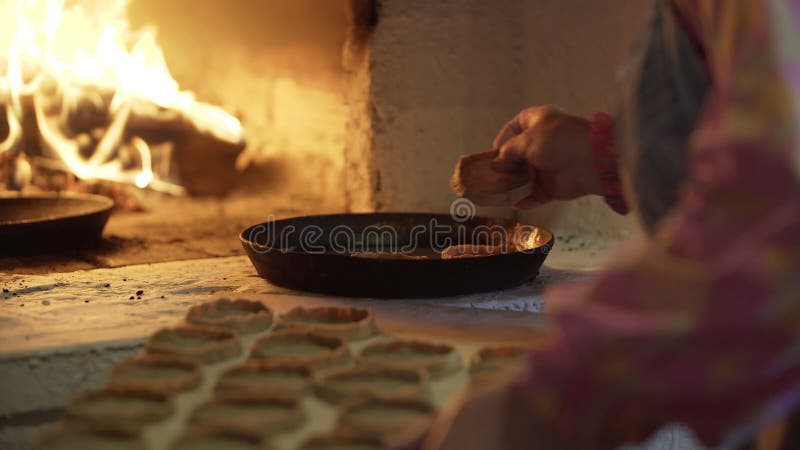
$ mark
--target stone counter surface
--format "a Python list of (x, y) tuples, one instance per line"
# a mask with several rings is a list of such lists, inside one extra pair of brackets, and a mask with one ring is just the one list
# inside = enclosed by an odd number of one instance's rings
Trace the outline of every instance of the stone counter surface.
[[(269, 294), (279, 297), (313, 297), (343, 301), (347, 299), (297, 292), (272, 285), (258, 276), (246, 257), (230, 257), (140, 265), (48, 275), (2, 275), (0, 299), (0, 355), (40, 349), (141, 338), (180, 319), (189, 307), (197, 303), (225, 295)], [(541, 295), (545, 285), (558, 281), (582, 276), (583, 272), (545, 267), (533, 282), (509, 290), (434, 299), (395, 300), (349, 299), (350, 303), (415, 308), (425, 305), (434, 309), (471, 308), (536, 313), (543, 311)]]
[(259, 298), (279, 312), (297, 304), (350, 304), (373, 308), (378, 316), (404, 320), (473, 338), (486, 336), (488, 328), (536, 332), (544, 326), (539, 313), (542, 309), (541, 293), (545, 285), (559, 279), (575, 277), (577, 272), (544, 268), (535, 282), (504, 291), (435, 299), (390, 300), (339, 298), (297, 292), (274, 286), (257, 276), (247, 257), (226, 257), (161, 263), (43, 275), (0, 274), (0, 439), (0, 449), (24, 448), (38, 436), (45, 425), (57, 419), (69, 398), (79, 390), (101, 386), (114, 364), (138, 351), (144, 339), (158, 329), (176, 324), (182, 319), (190, 306), (223, 296)]

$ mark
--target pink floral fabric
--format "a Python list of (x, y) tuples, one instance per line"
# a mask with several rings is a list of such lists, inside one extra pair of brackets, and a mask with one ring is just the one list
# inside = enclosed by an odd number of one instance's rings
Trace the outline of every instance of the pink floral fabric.
[(590, 283), (552, 288), (547, 297), (548, 312), (558, 332), (551, 343), (532, 352), (527, 372), (516, 381), (513, 390), (509, 434), (514, 442), (527, 442), (532, 449), (551, 448), (542, 443), (556, 443), (578, 449), (609, 449), (621, 443), (643, 438), (656, 427), (676, 420), (689, 425), (706, 445), (738, 446), (767, 424), (800, 408), (800, 166), (799, 115), (800, 101), (800, 39), (800, 1), (796, 0), (673, 0), (673, 5), (703, 48), (713, 86), (690, 144), (690, 174), (675, 210), (664, 219), (650, 242)]

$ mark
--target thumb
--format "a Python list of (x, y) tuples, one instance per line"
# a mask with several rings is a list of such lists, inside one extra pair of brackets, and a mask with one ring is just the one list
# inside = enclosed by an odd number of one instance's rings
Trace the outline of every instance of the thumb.
[(539, 177), (539, 176), (534, 166), (530, 166), (531, 172), (531, 194), (519, 200), (514, 204), (512, 205), (512, 209), (521, 210), (527, 209), (547, 203), (552, 199), (543, 191), (537, 182)]
[(515, 172), (526, 160), (526, 150), (528, 146), (528, 139), (526, 135), (520, 134), (510, 139), (503, 144), (499, 151), (498, 156), (491, 162), (491, 168), (498, 172)]
[(530, 195), (516, 202), (512, 207), (513, 209), (518, 210), (523, 210), (538, 206), (545, 203), (545, 201), (540, 200), (537, 195)]

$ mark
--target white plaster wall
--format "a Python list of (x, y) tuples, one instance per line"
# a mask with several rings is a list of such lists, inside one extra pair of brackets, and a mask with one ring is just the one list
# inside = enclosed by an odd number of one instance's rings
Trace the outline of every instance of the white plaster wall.
[[(528, 104), (556, 104), (573, 113), (588, 116), (600, 110), (616, 113), (617, 98), (616, 73), (625, 62), (634, 44), (646, 27), (652, 2), (648, 0), (526, 0), (524, 41), (526, 81), (523, 100)], [(522, 219), (565, 232), (579, 234), (593, 234), (611, 238), (625, 237), (638, 227), (633, 216), (623, 217), (610, 210), (600, 198), (592, 197), (569, 202), (558, 202), (525, 212)]]
[[(551, 102), (582, 115), (601, 109), (613, 109), (615, 93), (614, 82), (616, 68), (625, 58), (634, 38), (645, 24), (650, 2), (643, 0), (453, 0), (381, 0), (380, 18), (372, 37), (368, 88), (371, 102), (373, 172), (377, 189), (372, 206), (379, 210), (447, 211), (454, 197), (447, 184), (458, 154), (486, 150), (502, 124), (524, 107)], [(568, 205), (554, 205), (524, 213), (525, 220), (577, 232), (593, 231), (622, 236), (633, 227), (633, 220), (615, 217), (599, 199), (587, 199)], [(494, 210), (489, 213), (511, 215), (511, 210)]]
[(487, 149), (497, 127), (516, 109), (524, 76), (521, 41), (523, 36), (524, 4), (517, 0), (484, 1), (480, 0), (447, 0), (434, 2), (423, 0), (382, 0), (379, 21), (373, 36), (371, 66), (371, 96), (374, 109), (374, 147), (375, 169), (379, 180), (375, 206), (380, 210), (447, 211), (453, 198), (447, 182), (458, 154)]

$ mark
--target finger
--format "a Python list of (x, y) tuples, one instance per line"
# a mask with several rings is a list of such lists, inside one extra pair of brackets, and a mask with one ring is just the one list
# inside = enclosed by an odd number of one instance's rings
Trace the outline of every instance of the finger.
[(534, 166), (529, 166), (531, 179), (531, 194), (526, 197), (519, 200), (514, 204), (512, 206), (513, 209), (522, 210), (527, 209), (544, 204), (550, 201), (550, 196), (546, 194), (539, 184), (540, 176)]
[(504, 125), (498, 134), (493, 141), (493, 148), (498, 149), (502, 147), (508, 140), (519, 134), (524, 130), (520, 122), (520, 116), (519, 114)]
[(552, 199), (546, 194), (537, 186), (533, 186), (533, 190), (532, 194), (516, 202), (512, 207), (513, 209), (522, 210), (542, 205), (549, 202)]
[(550, 114), (562, 111), (556, 106), (548, 105), (546, 106), (532, 107), (523, 110), (516, 114), (513, 119), (506, 123), (493, 141), (493, 147), (499, 149), (509, 140), (522, 133), (527, 129), (532, 127), (542, 119)]
[(500, 149), (498, 156), (492, 161), (491, 166), (493, 170), (500, 172), (515, 172), (526, 160), (526, 150), (530, 141), (525, 134), (520, 134), (507, 141)]
[(476, 388), (470, 388), (463, 393), (456, 408), (443, 411), (436, 420), (436, 424), (430, 430), (421, 448), (425, 450), (478, 450), (507, 448), (505, 444), (506, 437), (504, 424), (508, 421), (505, 412), (509, 410), (508, 400), (510, 396), (511, 379), (513, 371), (506, 372), (487, 376), (486, 384)]

